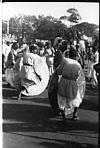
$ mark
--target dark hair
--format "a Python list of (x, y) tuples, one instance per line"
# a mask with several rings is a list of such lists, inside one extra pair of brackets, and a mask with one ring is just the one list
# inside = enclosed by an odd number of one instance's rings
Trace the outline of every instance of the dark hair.
[(48, 49), (49, 48), (51, 47), (51, 42), (49, 41), (48, 40), (45, 44), (45, 47), (46, 45)]
[(97, 50), (97, 48), (93, 46), (92, 48), (92, 52), (95, 53)]
[(38, 46), (34, 44), (30, 46), (30, 52), (33, 53), (35, 49), (36, 50), (38, 51)]
[(68, 43), (66, 43), (68, 42), (64, 40), (64, 42), (63, 40), (59, 48), (59, 49), (62, 53), (66, 50), (67, 50)]
[(69, 58), (74, 59), (76, 55), (76, 50), (74, 46), (70, 46), (69, 57)]
[(62, 40), (60, 37), (58, 40), (58, 42), (59, 44)]
[(69, 57), (69, 50), (66, 50), (65, 53), (65, 57)]
[(7, 45), (10, 44), (10, 41), (7, 41), (6, 43)]
[(13, 42), (12, 49), (16, 50), (17, 48), (18, 50), (18, 45), (16, 41), (14, 44)]

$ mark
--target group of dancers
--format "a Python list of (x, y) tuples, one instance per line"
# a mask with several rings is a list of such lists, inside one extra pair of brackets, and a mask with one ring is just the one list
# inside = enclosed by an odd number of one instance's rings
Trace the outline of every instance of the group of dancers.
[[(54, 43), (52, 46), (50, 41), (45, 42), (40, 44), (35, 42), (30, 45), (26, 43), (23, 44), (21, 48), (19, 48), (19, 45), (17, 41), (11, 43), (7, 41), (4, 47), (4, 43), (3, 45), (2, 60), (2, 68), (9, 86), (15, 87), (17, 89), (18, 93), (17, 99), (19, 100), (21, 99), (21, 95), (23, 94), (29, 96), (41, 94), (46, 88), (48, 84), (48, 96), (52, 107), (55, 113), (58, 110), (57, 114), (62, 115), (64, 121), (66, 121), (66, 116), (69, 114), (73, 114), (72, 119), (77, 120), (78, 118), (77, 112), (80, 105), (81, 104), (84, 97), (86, 85), (86, 77), (90, 80), (91, 80), (91, 84), (93, 88), (98, 86), (98, 82), (97, 75), (98, 77), (98, 72), (97, 68), (99, 60), (98, 48), (90, 46), (89, 43), (87, 47), (85, 45), (85, 41), (81, 39), (78, 43), (74, 41), (70, 41), (70, 43), (68, 43), (65, 39), (64, 41), (61, 37), (57, 37), (54, 41)], [(86, 76), (84, 75), (84, 71), (85, 61), (87, 61), (88, 68), (88, 72)]]

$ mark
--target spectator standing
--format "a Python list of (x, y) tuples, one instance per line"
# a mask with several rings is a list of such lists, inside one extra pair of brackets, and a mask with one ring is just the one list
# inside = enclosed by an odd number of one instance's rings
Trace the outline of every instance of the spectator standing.
[(5, 73), (6, 79), (8, 83), (8, 85), (9, 87), (11, 83), (13, 87), (13, 84), (12, 79), (13, 81), (12, 77), (14, 76), (12, 71), (13, 69), (13, 67), (18, 58), (17, 52), (18, 46), (17, 42), (15, 42), (14, 44), (13, 42), (13, 46), (12, 44), (11, 50), (8, 55), (6, 64), (6, 68)]
[(96, 72), (95, 68), (94, 70), (95, 65), (99, 63), (99, 54), (98, 50), (94, 47), (93, 48), (93, 54), (91, 56), (91, 60), (93, 64), (92, 65), (92, 81), (91, 79), (92, 88), (97, 87), (98, 86), (98, 82)]

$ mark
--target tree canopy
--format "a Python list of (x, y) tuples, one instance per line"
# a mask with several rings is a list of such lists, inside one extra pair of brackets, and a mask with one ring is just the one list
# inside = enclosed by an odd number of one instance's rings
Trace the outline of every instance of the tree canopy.
[[(64, 39), (68, 39), (69, 40), (75, 38), (78, 31), (80, 32), (84, 32), (84, 34), (90, 37), (94, 36), (94, 34), (98, 35), (98, 32), (94, 31), (99, 27), (97, 25), (88, 23), (87, 22), (81, 23), (76, 23), (81, 18), (77, 10), (76, 9), (74, 13), (70, 8), (70, 16), (62, 16), (58, 19), (51, 16), (38, 15), (40, 16), (36, 17), (34, 14), (33, 16), (29, 15), (20, 15), (10, 18), (9, 23), (9, 34), (13, 34), (19, 38), (21, 38), (25, 37), (27, 41), (35, 38), (45, 40), (53, 39), (58, 36), (62, 36)], [(68, 19), (70, 22), (73, 18), (73, 23), (75, 20), (75, 25), (74, 25), (69, 28), (64, 23), (63, 24), (61, 20), (65, 20), (63, 19)], [(6, 22), (2, 22), (2, 33), (6, 34), (7, 30), (7, 24)]]

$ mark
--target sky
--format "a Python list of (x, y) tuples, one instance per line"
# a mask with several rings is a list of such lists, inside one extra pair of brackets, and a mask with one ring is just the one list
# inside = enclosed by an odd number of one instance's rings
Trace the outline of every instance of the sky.
[(68, 15), (70, 14), (65, 11), (68, 10), (70, 8), (74, 8), (78, 10), (80, 15), (82, 18), (82, 20), (80, 21), (84, 22), (93, 23), (99, 25), (99, 3), (95, 2), (77, 2), (5, 2), (7, 3), (2, 3), (2, 20), (8, 20), (9, 18), (19, 14), (32, 15), (38, 16), (43, 14), (45, 16), (50, 15), (56, 18), (59, 18), (64, 15)]

